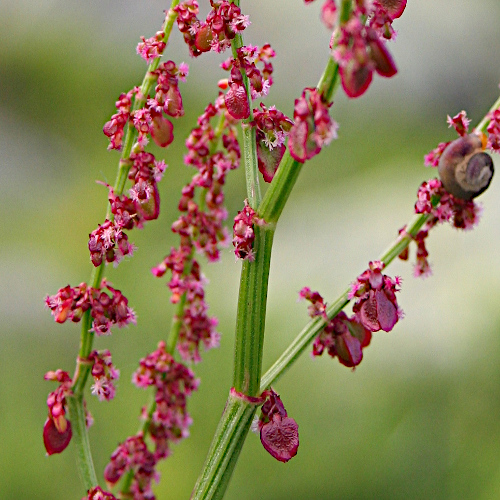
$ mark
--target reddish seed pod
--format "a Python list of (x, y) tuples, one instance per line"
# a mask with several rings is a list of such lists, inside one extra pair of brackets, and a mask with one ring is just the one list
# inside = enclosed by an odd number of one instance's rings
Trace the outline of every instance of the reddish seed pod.
[(489, 185), (493, 176), (494, 168), (492, 159), (484, 150), (486, 143), (486, 136), (483, 134), (476, 134), (474, 133), (460, 137), (448, 145), (441, 155), (438, 166), (439, 175), (445, 189), (455, 197), (465, 200), (470, 200), (485, 191)]

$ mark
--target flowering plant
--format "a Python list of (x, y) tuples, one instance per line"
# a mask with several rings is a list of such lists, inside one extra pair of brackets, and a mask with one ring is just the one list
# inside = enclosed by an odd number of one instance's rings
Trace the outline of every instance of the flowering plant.
[[(319, 293), (305, 286), (298, 295), (309, 302), (310, 320), (270, 369), (262, 375), (262, 362), (270, 259), (276, 226), (303, 165), (337, 137), (338, 124), (333, 120), (333, 96), (340, 86), (350, 99), (366, 94), (375, 74), (392, 78), (398, 70), (386, 43), (395, 37), (393, 25), (406, 9), (406, 0), (325, 0), (321, 19), (332, 32), (328, 63), (317, 87), (306, 87), (295, 101), (293, 119), (275, 108), (255, 101), (267, 97), (273, 83), (273, 50), (267, 43), (259, 47), (243, 44), (243, 34), (250, 22), (237, 1), (211, 0), (209, 14), (201, 20), (197, 0), (173, 0), (160, 31), (150, 38), (142, 37), (136, 52), (149, 64), (142, 85), (120, 95), (115, 112), (103, 128), (111, 150), (121, 151), (115, 185), (107, 185), (109, 206), (104, 221), (89, 235), (88, 252), (93, 269), (90, 281), (74, 287), (67, 285), (45, 300), (57, 323), (81, 322), (81, 339), (74, 375), (60, 369), (46, 373), (46, 379), (60, 383), (47, 399), (48, 415), (42, 434), (48, 455), (64, 452), (69, 443), (74, 441), (87, 499), (135, 498), (154, 499), (153, 484), (160, 479), (157, 466), (172, 453), (172, 446), (188, 436), (192, 420), (188, 410), (189, 396), (199, 388), (193, 365), (201, 361), (203, 352), (218, 346), (221, 339), (217, 319), (209, 314), (201, 259), (215, 263), (230, 240), (224, 192), (227, 175), (244, 163), (247, 195), (232, 225), (234, 253), (242, 262), (236, 326), (233, 383), (206, 461), (191, 498), (222, 498), (253, 420), (264, 449), (279, 462), (289, 462), (299, 451), (299, 427), (274, 387), (279, 378), (311, 344), (314, 357), (326, 352), (347, 367), (358, 367), (375, 332), (389, 332), (404, 317), (397, 298), (402, 279), (385, 274), (387, 266), (397, 257), (407, 260), (409, 243), (417, 243), (415, 276), (428, 276), (430, 271), (425, 240), (437, 224), (447, 222), (460, 229), (470, 229), (478, 222), (480, 211), (473, 199), (487, 188), (493, 176), (493, 162), (485, 150), (496, 151), (500, 148), (500, 100), (473, 130), (464, 111), (448, 120), (459, 138), (439, 146), (425, 157), (427, 164), (438, 168), (439, 178), (424, 182), (418, 190), (414, 216), (379, 259), (370, 261), (365, 269), (329, 307)], [(154, 351), (141, 359), (132, 379), (135, 386), (154, 390), (154, 401), (140, 410), (141, 430), (119, 443), (103, 473), (107, 490), (99, 486), (89, 447), (88, 428), (93, 423), (83, 393), (90, 375), (93, 379), (92, 391), (101, 401), (114, 399), (119, 371), (113, 364), (110, 351), (93, 349), (94, 338), (138, 320), (125, 295), (103, 277), (108, 264), (118, 265), (136, 250), (128, 232), (158, 218), (161, 204), (158, 186), (168, 165), (147, 150), (151, 140), (160, 148), (167, 148), (175, 139), (173, 122), (185, 114), (180, 87), (188, 78), (187, 64), (161, 61), (174, 25), (182, 33), (192, 58), (203, 57), (204, 52), (232, 50), (232, 56), (220, 65), (230, 76), (220, 80), (214, 100), (206, 106), (186, 141), (185, 164), (196, 172), (180, 193), (177, 216), (170, 227), (179, 241), (151, 271), (157, 278), (166, 278), (176, 310), (169, 333)], [(342, 311), (352, 301), (352, 316)]]

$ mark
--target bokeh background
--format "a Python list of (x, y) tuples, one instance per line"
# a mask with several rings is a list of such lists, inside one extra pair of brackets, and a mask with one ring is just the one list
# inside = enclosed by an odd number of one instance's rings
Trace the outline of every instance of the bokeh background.
[[(118, 155), (109, 151), (101, 127), (113, 113), (116, 97), (141, 81), (146, 65), (134, 52), (140, 35), (150, 36), (159, 28), (166, 3), (154, 1), (3, 0), (0, 5), (0, 190), (2, 204), (0, 258), (0, 498), (5, 499), (80, 499), (83, 494), (71, 445), (63, 454), (46, 458), (40, 433), (46, 416), (45, 398), (56, 385), (43, 381), (44, 372), (60, 367), (72, 373), (79, 339), (78, 325), (56, 325), (44, 305), (44, 297), (66, 285), (88, 280), (91, 269), (86, 246), (88, 235), (104, 218), (107, 192), (95, 180), (114, 181)], [(376, 333), (360, 367), (351, 372), (334, 360), (304, 356), (276, 386), (291, 416), (299, 422), (301, 443), (297, 457), (286, 465), (274, 461), (262, 448), (256, 435), (249, 436), (227, 494), (227, 499), (491, 499), (500, 497), (500, 263), (500, 179), (480, 198), (485, 210), (479, 228), (464, 234), (442, 226), (430, 235), (429, 248), (434, 275), (426, 280), (413, 279), (411, 263), (395, 262), (387, 273), (404, 278), (399, 301), (407, 316), (389, 333)], [(385, 248), (411, 216), (418, 183), (436, 174), (423, 167), (423, 155), (438, 143), (455, 137), (446, 126), (446, 115), (465, 109), (476, 124), (499, 95), (500, 3), (496, 0), (410, 1), (404, 16), (396, 24), (398, 39), (390, 45), (400, 73), (388, 81), (377, 76), (366, 95), (352, 102), (339, 94), (331, 112), (340, 124), (339, 139), (305, 166), (276, 232), (270, 282), (264, 369), (274, 361), (307, 320), (305, 304), (296, 302), (298, 290), (306, 284), (332, 301)], [(108, 404), (87, 398), (96, 423), (89, 432), (99, 477), (117, 443), (136, 431), (138, 412), (149, 396), (128, 382), (139, 358), (150, 352), (167, 333), (173, 313), (165, 283), (149, 273), (176, 242), (169, 231), (181, 187), (193, 173), (182, 164), (183, 144), (196, 117), (215, 94), (221, 58), (211, 54), (191, 61), (178, 33), (174, 33), (166, 57), (191, 63), (189, 82), (181, 85), (187, 115), (176, 123), (176, 142), (164, 153), (169, 168), (161, 185), (162, 209), (160, 219), (129, 235), (138, 248), (134, 258), (108, 270), (108, 277), (128, 298), (138, 314), (138, 325), (96, 340), (97, 349), (109, 348), (121, 374), (116, 400)], [(195, 371), (203, 382), (189, 404), (194, 423), (189, 437), (160, 468), (162, 480), (156, 489), (158, 499), (187, 499), (199, 472), (231, 384), (233, 334), (240, 265), (228, 248), (221, 262), (204, 268), (209, 280), (208, 299), (223, 335), (220, 349), (206, 353)], [(257, 0), (242, 3), (253, 23), (244, 36), (248, 44), (270, 43), (276, 49), (275, 85), (265, 102), (293, 115), (293, 101), (305, 86), (315, 85), (327, 60), (329, 33), (318, 23), (320, 0), (306, 7), (301, 0)], [(230, 220), (243, 205), (244, 179), (242, 170), (231, 175), (226, 189)]]

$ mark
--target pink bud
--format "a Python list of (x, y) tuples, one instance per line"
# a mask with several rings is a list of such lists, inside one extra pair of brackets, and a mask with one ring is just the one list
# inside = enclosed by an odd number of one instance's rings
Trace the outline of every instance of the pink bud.
[(170, 120), (167, 119), (160, 115), (156, 115), (152, 120), (151, 135), (155, 143), (160, 147), (166, 147), (171, 144), (174, 138), (173, 131), (173, 125)]

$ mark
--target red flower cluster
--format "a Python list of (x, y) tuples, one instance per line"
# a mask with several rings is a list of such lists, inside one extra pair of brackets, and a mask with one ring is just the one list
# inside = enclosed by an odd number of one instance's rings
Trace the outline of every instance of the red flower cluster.
[(305, 88), (300, 98), (295, 100), (294, 113), (294, 118), (295, 122), (290, 131), (289, 136), (289, 148), (291, 156), (296, 160), (300, 162), (304, 162), (319, 153), (323, 146), (327, 145), (331, 140), (337, 137), (338, 124), (330, 118), (328, 110), (332, 103), (328, 104), (323, 101), (321, 96), (315, 88)]
[[(468, 134), (469, 126), (471, 120), (467, 117), (466, 112), (463, 110), (453, 117), (447, 116), (447, 122), (449, 127), (453, 127), (458, 134), (458, 135), (462, 137)], [(440, 158), (446, 148), (452, 141), (439, 143), (437, 147), (424, 156), (424, 164), (427, 166), (438, 167)]]
[(488, 142), (487, 147), (493, 151), (500, 152), (500, 108), (490, 113), (488, 117), (490, 121), (487, 128), (488, 136)]
[[(157, 84), (154, 97), (142, 96), (139, 88), (135, 87), (126, 94), (122, 94), (116, 104), (118, 112), (104, 125), (103, 132), (111, 140), (108, 149), (121, 150), (125, 124), (130, 123), (138, 130), (138, 143), (141, 150), (148, 144), (148, 135), (151, 135), (155, 143), (161, 147), (167, 147), (173, 140), (173, 125), (164, 115), (171, 117), (179, 117), (184, 115), (182, 100), (178, 87), (179, 80), (185, 81), (188, 71), (187, 65), (183, 63), (178, 66), (172, 61), (163, 62), (151, 75), (157, 77)], [(146, 106), (131, 112), (133, 98), (142, 100), (146, 98)]]
[[(155, 469), (158, 461), (169, 456), (171, 452), (170, 443), (176, 443), (189, 435), (188, 429), (191, 423), (191, 419), (186, 408), (187, 397), (197, 389), (199, 381), (194, 378), (194, 373), (181, 363), (177, 363), (167, 351), (164, 342), (160, 342), (156, 350), (140, 361), (140, 366), (133, 376), (133, 382), (139, 387), (146, 388), (152, 386), (156, 391), (155, 399), (156, 405), (149, 424), (148, 430), (154, 445), (154, 451), (150, 451), (146, 444), (142, 433), (130, 437), (114, 451), (104, 473), (105, 478), (108, 484), (113, 485), (126, 473), (130, 470), (134, 471), (134, 476), (131, 487), (131, 491), (136, 499), (155, 499), (151, 487), (151, 480), (158, 480), (159, 476)], [(143, 412), (143, 418), (149, 418), (144, 407)]]
[[(229, 88), (225, 96), (225, 103), (228, 111), (234, 119), (245, 119), (249, 117), (250, 111), (250, 104), (248, 101), (246, 90), (243, 83), (242, 70), (248, 77), (250, 85), (251, 100), (267, 95), (273, 82), (272, 77), (273, 68), (271, 60), (276, 54), (269, 44), (265, 44), (261, 49), (255, 46), (245, 46), (237, 49), (237, 59), (230, 58), (221, 64), (222, 69), (230, 71), (230, 77), (227, 84)], [(258, 69), (257, 64), (262, 65), (262, 70)]]
[[(100, 288), (93, 288), (84, 283), (74, 288), (67, 286), (60, 289), (55, 296), (47, 296), (45, 301), (57, 323), (63, 323), (68, 319), (74, 322), (79, 322), (84, 312), (90, 308), (93, 320), (92, 329), (97, 335), (109, 334), (111, 328), (115, 325), (121, 328), (130, 323), (136, 323), (135, 313), (128, 305), (128, 299), (118, 290), (113, 288), (107, 281), (103, 279)], [(103, 290), (110, 292), (111, 296)]]
[(395, 36), (392, 27), (393, 20), (401, 15), (407, 1), (375, 1), (373, 2), (357, 2), (349, 20), (340, 27), (338, 32), (334, 32), (331, 42), (334, 58), (338, 63), (342, 85), (348, 97), (354, 98), (362, 95), (368, 88), (372, 80), (374, 71), (384, 77), (391, 77), (395, 75), (397, 70), (391, 55), (385, 46), (384, 38), (389, 40)]
[(276, 459), (281, 462), (287, 462), (297, 454), (299, 443), (298, 426), (295, 420), (287, 416), (287, 412), (279, 396), (274, 390), (270, 389), (264, 393), (266, 400), (261, 408), (261, 414), (257, 424), (260, 435), (261, 442), (265, 449)]
[[(415, 213), (420, 214), (430, 214), (431, 217), (417, 234), (414, 239), (417, 245), (416, 263), (414, 269), (414, 277), (426, 277), (432, 274), (428, 258), (428, 252), (425, 245), (425, 241), (431, 229), (438, 224), (448, 222), (455, 228), (465, 230), (469, 230), (478, 224), (481, 213), (481, 207), (472, 200), (463, 200), (458, 198), (447, 192), (443, 186), (441, 181), (437, 179), (433, 179), (423, 182), (418, 191), (417, 196), (417, 201), (415, 205)], [(399, 257), (405, 260), (408, 258), (408, 252), (407, 250)]]
[(259, 170), (263, 176), (265, 182), (271, 182), (278, 168), (280, 162), (286, 150), (285, 142), (293, 122), (280, 111), (273, 106), (268, 109), (263, 103), (260, 103), (261, 111), (254, 109), (254, 117), (253, 124), (256, 128), (256, 135), (258, 166)]
[(111, 186), (107, 185), (109, 192), (108, 198), (110, 203), (113, 220), (107, 220), (90, 234), (88, 245), (92, 262), (95, 267), (99, 267), (104, 260), (117, 264), (127, 255), (132, 255), (134, 248), (128, 241), (128, 235), (123, 231), (132, 229), (135, 227), (142, 228), (146, 221), (158, 218), (160, 209), (160, 201), (157, 183), (161, 180), (163, 173), (167, 166), (163, 161), (156, 161), (153, 153), (139, 152), (131, 155), (130, 160), (132, 164), (128, 176), (133, 184), (129, 192), (130, 197), (125, 195), (117, 196)]
[(112, 363), (110, 351), (108, 350), (99, 351), (93, 350), (88, 358), (92, 365), (91, 373), (94, 379), (94, 383), (91, 388), (92, 394), (97, 395), (100, 401), (109, 401), (114, 398), (116, 390), (114, 382), (119, 378), (119, 372)]
[(217, 52), (222, 52), (229, 48), (236, 34), (242, 32), (250, 24), (248, 16), (242, 15), (239, 7), (233, 3), (226, 0), (209, 0), (212, 7), (208, 14), (205, 22), (200, 22), (197, 16), (199, 12), (198, 3), (196, 0), (185, 0), (174, 7), (174, 11), (178, 13), (177, 20), (178, 28), (183, 33), (185, 42), (188, 45), (191, 56), (196, 57), (203, 53), (211, 50)]
[[(223, 187), (227, 173), (239, 166), (240, 152), (232, 119), (225, 108), (223, 96), (221, 94), (214, 104), (209, 104), (198, 120), (198, 127), (193, 129), (186, 142), (188, 153), (184, 159), (186, 164), (195, 167), (197, 171), (190, 183), (183, 188), (181, 198), (178, 206), (181, 213), (179, 218), (172, 226), (172, 231), (180, 236), (179, 248), (172, 248), (170, 254), (156, 267), (152, 271), (155, 276), (161, 277), (169, 270), (173, 273), (169, 285), (173, 294), (171, 301), (177, 304), (184, 293), (186, 297), (177, 347), (184, 360), (200, 361), (199, 347), (202, 342), (207, 350), (218, 345), (220, 335), (216, 330), (217, 320), (207, 316), (208, 307), (204, 300), (204, 288), (205, 280), (200, 270), (200, 265), (194, 258), (195, 250), (205, 255), (209, 261), (216, 262), (220, 257), (220, 246), (227, 242), (228, 234), (223, 224), (228, 214), (224, 207)], [(223, 123), (215, 130), (210, 121), (218, 116), (223, 118)], [(223, 150), (213, 148), (219, 142), (220, 134)]]
[(138, 55), (140, 55), (149, 65), (154, 59), (160, 57), (163, 53), (167, 43), (163, 42), (165, 35), (163, 31), (158, 31), (152, 38), (146, 39), (142, 36), (140, 37), (142, 41), (137, 46), (136, 50)]
[(332, 358), (337, 357), (340, 363), (348, 367), (353, 367), (358, 365), (362, 360), (363, 355), (362, 350), (364, 347), (368, 346), (371, 340), (371, 331), (367, 329), (359, 322), (355, 316), (348, 318), (346, 314), (342, 311), (331, 320), (328, 317), (326, 313), (326, 304), (322, 296), (317, 292), (312, 292), (308, 287), (304, 287), (299, 294), (299, 298), (309, 300), (308, 313), (311, 318), (320, 317), (324, 320), (326, 325), (317, 337), (313, 345), (313, 356), (321, 356), (325, 350)]
[(48, 411), (48, 417), (44, 425), (43, 434), (44, 445), (49, 456), (55, 453), (61, 453), (68, 445), (72, 436), (71, 422), (66, 419), (67, 408), (66, 397), (72, 394), (71, 388), (72, 380), (67, 372), (58, 369), (56, 372), (50, 371), (45, 374), (45, 380), (49, 380), (56, 381), (60, 383), (59, 387), (48, 395), (47, 401)]
[(240, 211), (234, 220), (233, 231), (233, 244), (235, 248), (235, 254), (237, 258), (245, 260), (253, 261), (255, 257), (253, 249), (253, 243), (255, 236), (254, 230), (253, 228), (254, 224), (261, 225), (265, 224), (264, 220), (258, 217), (257, 213), (249, 205), (246, 199), (244, 209)]
[(87, 496), (82, 498), (82, 500), (117, 500), (115, 496), (112, 494), (108, 492), (103, 491), (101, 487), (100, 486), (96, 486), (88, 491)]
[(353, 306), (353, 311), (358, 322), (362, 324), (364, 328), (372, 332), (383, 330), (387, 332), (391, 331), (396, 323), (403, 315), (403, 313), (398, 306), (395, 293), (399, 291), (399, 287), (401, 284), (401, 279), (397, 277), (393, 279), (381, 273), (385, 266), (381, 261), (374, 261), (369, 263), (369, 268), (359, 276), (353, 284), (348, 297), (350, 299), (356, 298), (356, 302)]

